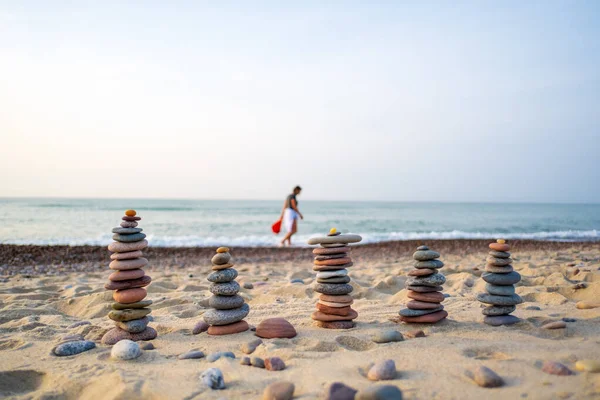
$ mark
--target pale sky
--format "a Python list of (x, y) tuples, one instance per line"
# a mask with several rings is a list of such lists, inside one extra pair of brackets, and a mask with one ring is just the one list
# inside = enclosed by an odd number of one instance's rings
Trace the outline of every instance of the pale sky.
[(600, 202), (600, 1), (477, 1), (469, 2), (429, 1), (344, 2), (218, 1), (0, 1), (0, 196), (119, 197), (282, 199), (296, 183), (304, 187), (303, 199), (351, 200)]

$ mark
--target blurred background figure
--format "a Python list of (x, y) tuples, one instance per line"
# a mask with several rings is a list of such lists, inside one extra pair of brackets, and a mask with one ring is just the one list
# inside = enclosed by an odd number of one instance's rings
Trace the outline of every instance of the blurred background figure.
[(303, 214), (299, 211), (297, 197), (301, 192), (302, 188), (300, 186), (296, 186), (291, 194), (287, 196), (283, 206), (280, 219), (286, 232), (286, 234), (280, 243), (282, 247), (286, 245), (291, 246), (291, 238), (297, 231), (297, 226), (298, 218), (303, 219)]

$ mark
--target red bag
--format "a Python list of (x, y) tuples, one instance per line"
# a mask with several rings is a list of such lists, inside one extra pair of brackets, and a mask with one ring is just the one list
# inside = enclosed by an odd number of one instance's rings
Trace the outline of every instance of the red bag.
[(273, 232), (273, 233), (278, 234), (280, 233), (281, 229), (282, 220), (280, 219), (273, 224), (271, 228)]

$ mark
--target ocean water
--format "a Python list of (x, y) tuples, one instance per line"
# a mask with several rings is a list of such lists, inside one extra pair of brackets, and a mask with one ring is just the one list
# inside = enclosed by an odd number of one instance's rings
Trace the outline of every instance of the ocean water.
[[(283, 235), (273, 235), (270, 229), (272, 223), (278, 218), (282, 201), (200, 200), (106, 199), (0, 199), (0, 244), (76, 245), (107, 245), (111, 240), (111, 229), (119, 224), (124, 211), (129, 208), (136, 209), (142, 218), (140, 224), (153, 246), (276, 246)], [(299, 198), (299, 206), (306, 219), (299, 224), (299, 233), (294, 237), (295, 245), (303, 245), (309, 237), (336, 227), (342, 231), (362, 234), (365, 242), (418, 239), (491, 238), (495, 237), (569, 241), (600, 240), (600, 204), (513, 204), (370, 202), (335, 202), (305, 201)]]

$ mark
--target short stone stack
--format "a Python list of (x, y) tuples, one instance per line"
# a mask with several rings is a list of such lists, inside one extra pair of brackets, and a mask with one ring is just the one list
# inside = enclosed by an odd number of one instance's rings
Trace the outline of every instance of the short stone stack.
[(233, 334), (243, 332), (249, 329), (248, 323), (243, 320), (248, 314), (250, 310), (249, 306), (238, 293), (240, 289), (239, 284), (234, 279), (239, 275), (233, 267), (231, 256), (227, 247), (221, 247), (217, 249), (217, 253), (212, 259), (212, 268), (213, 272), (207, 278), (211, 283), (209, 290), (214, 294), (209, 299), (209, 305), (212, 309), (206, 312), (203, 316), (204, 321), (210, 325), (207, 332), (211, 335), (222, 335)]
[(426, 246), (419, 246), (413, 256), (415, 269), (408, 273), (409, 277), (404, 285), (408, 290), (408, 296), (411, 300), (406, 304), (407, 308), (403, 309), (399, 312), (401, 321), (408, 323), (435, 323), (447, 317), (448, 313), (441, 304), (445, 299), (442, 286), (446, 280), (444, 276), (437, 271), (444, 266), (443, 262), (439, 260), (440, 254), (430, 249)]
[(500, 239), (496, 242), (489, 245), (490, 251), (486, 260), (487, 264), (484, 272), (481, 277), (486, 283), (486, 293), (480, 293), (477, 297), (478, 301), (489, 305), (481, 311), (485, 315), (484, 323), (494, 326), (509, 325), (519, 322), (520, 319), (510, 314), (515, 311), (516, 305), (522, 303), (522, 298), (515, 293), (514, 285), (521, 280), (520, 274), (513, 270), (510, 251), (510, 247), (504, 239)]
[(150, 284), (151, 278), (145, 274), (142, 268), (148, 264), (148, 260), (142, 257), (142, 250), (147, 247), (148, 243), (145, 239), (146, 235), (142, 233), (142, 229), (137, 227), (140, 217), (136, 215), (136, 210), (127, 210), (119, 227), (113, 228), (113, 242), (107, 247), (112, 253), (109, 268), (115, 271), (109, 277), (109, 282), (104, 285), (107, 290), (114, 290), (112, 309), (108, 316), (114, 323), (116, 327), (108, 331), (102, 338), (102, 344), (112, 345), (123, 339), (128, 339), (133, 341), (150, 340), (156, 338), (157, 334), (156, 330), (148, 326), (151, 311), (148, 307), (152, 304), (152, 300), (144, 300), (147, 295), (145, 287)]
[(347, 269), (353, 265), (352, 261), (348, 254), (351, 249), (349, 243), (357, 243), (362, 240), (361, 236), (352, 234), (340, 234), (334, 227), (327, 236), (317, 237), (309, 239), (308, 244), (313, 245), (318, 244), (322, 247), (312, 250), (315, 255), (313, 271), (317, 271), (317, 281), (313, 289), (320, 294), (319, 300), (316, 305), (317, 311), (313, 312), (311, 316), (317, 326), (330, 329), (348, 329), (355, 326), (353, 320), (357, 318), (359, 314), (351, 306), (353, 299), (349, 294), (353, 291), (353, 287), (349, 284), (350, 280)]

